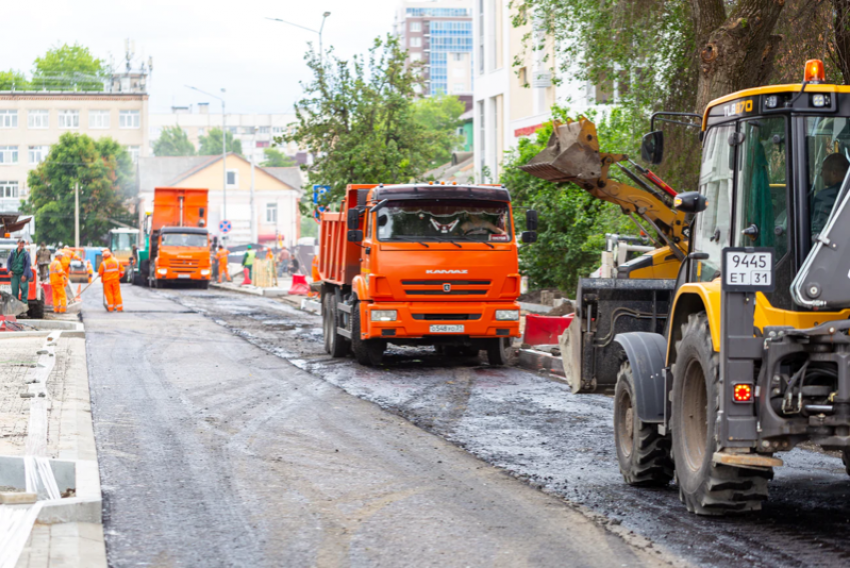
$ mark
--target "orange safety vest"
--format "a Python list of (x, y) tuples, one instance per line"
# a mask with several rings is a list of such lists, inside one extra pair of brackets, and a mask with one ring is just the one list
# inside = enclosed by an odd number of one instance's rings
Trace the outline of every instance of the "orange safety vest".
[(53, 260), (49, 266), (49, 272), (50, 284), (53, 286), (65, 286), (65, 271), (60, 261), (57, 259)]
[(123, 268), (117, 259), (113, 256), (102, 261), (98, 271), (103, 282), (108, 282), (120, 280), (124, 273)]
[(227, 264), (228, 262), (229, 250), (225, 249), (222, 249), (216, 253), (216, 258), (217, 262)]

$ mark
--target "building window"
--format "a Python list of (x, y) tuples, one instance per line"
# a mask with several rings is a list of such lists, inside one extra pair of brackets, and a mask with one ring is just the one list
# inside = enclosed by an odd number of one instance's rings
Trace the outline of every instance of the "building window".
[(28, 110), (28, 127), (32, 129), (47, 129), (49, 126), (49, 110)]
[(227, 129), (231, 134), (236, 135), (238, 130), (237, 127), (227, 127)]
[(464, 58), (464, 54), (462, 53), (452, 53), (452, 57), (453, 61), (458, 62), (462, 62)]
[(421, 23), (420, 21), (414, 21), (409, 23), (409, 31), (412, 32), (421, 32), (422, 28)]
[(268, 126), (260, 126), (259, 129), (259, 133), (262, 134), (269, 134), (270, 132), (270, 127)]
[(275, 134), (281, 134), (286, 131), (285, 127), (277, 126), (276, 126), (272, 128), (272, 132)]
[(466, 87), (467, 86), (463, 83), (454, 83), (452, 92), (455, 93), (461, 93), (465, 91)]
[(479, 39), (479, 73), (482, 74), (485, 72), (485, 0), (479, 0), (479, 31), (478, 35)]
[(527, 67), (523, 67), (519, 69), (518, 76), (520, 86), (525, 86), (528, 84), (527, 79)]
[(140, 155), (140, 146), (127, 146), (126, 148), (131, 157), (133, 163), (138, 163)]
[(136, 110), (119, 111), (119, 128), (124, 129), (140, 129), (140, 111)]
[(234, 170), (227, 170), (226, 176), (227, 182), (227, 188), (236, 188), (238, 184), (238, 170), (232, 169)]
[(0, 110), (0, 128), (18, 128), (18, 117), (17, 110)]
[(58, 112), (59, 128), (64, 129), (78, 129), (79, 127), (80, 110), (59, 110)]
[(16, 198), (19, 196), (18, 181), (0, 181), (0, 198)]
[(422, 53), (411, 53), (410, 56), (410, 60), (414, 62), (417, 61), (421, 61), (422, 59)]
[(256, 147), (259, 148), (266, 148), (270, 147), (270, 141), (256, 141)]
[(108, 110), (89, 110), (89, 129), (108, 129), (110, 126), (110, 114)]
[(277, 223), (277, 203), (267, 203), (266, 208), (266, 223), (275, 224)]
[(0, 146), (0, 165), (13, 165), (18, 163), (18, 146)]
[(486, 118), (485, 109), (485, 101), (478, 102), (479, 141), (480, 159), (482, 171), (486, 166), (486, 126), (485, 122)]
[(35, 165), (39, 164), (45, 160), (49, 152), (50, 148), (49, 146), (29, 146), (28, 150), (29, 156), (29, 163)]
[(197, 130), (198, 137), (199, 136), (204, 136), (206, 132), (205, 128), (203, 127), (199, 127)]
[(420, 37), (413, 37), (409, 39), (409, 47), (418, 48), (422, 46), (422, 38)]

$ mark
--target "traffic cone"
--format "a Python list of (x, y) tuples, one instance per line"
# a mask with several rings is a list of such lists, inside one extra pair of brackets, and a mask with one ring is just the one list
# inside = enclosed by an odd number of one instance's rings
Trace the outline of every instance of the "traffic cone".
[(74, 300), (78, 302), (81, 301), (81, 284), (78, 284), (78, 287), (77, 292)]

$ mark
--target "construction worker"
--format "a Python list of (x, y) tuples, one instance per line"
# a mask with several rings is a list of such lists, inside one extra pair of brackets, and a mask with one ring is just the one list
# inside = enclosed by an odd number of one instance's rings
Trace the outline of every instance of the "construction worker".
[(32, 280), (33, 276), (31, 265), (32, 263), (28, 252), (25, 248), (25, 242), (22, 238), (17, 241), (17, 248), (12, 251), (9, 256), (6, 263), (6, 268), (9, 272), (11, 276), (11, 290), (12, 296), (25, 304), (28, 304), (28, 281)]
[(42, 282), (47, 282), (49, 278), (49, 266), (51, 263), (51, 255), (50, 251), (46, 246), (44, 242), (41, 242), (36, 254), (36, 262), (39, 274), (39, 280)]
[(253, 268), (254, 260), (256, 255), (256, 251), (252, 250), (252, 245), (249, 244), (245, 253), (243, 257), (242, 263), (243, 267), (247, 270), (247, 279), (243, 284), (251, 284), (253, 277)]
[(60, 251), (63, 253), (60, 257), (63, 269), (66, 275), (70, 281), (70, 264), (75, 254), (69, 249), (66, 247)]
[(58, 250), (54, 259), (49, 266), (49, 279), (52, 291), (54, 313), (65, 313), (67, 309), (67, 300), (66, 287), (68, 280), (62, 261), (64, 254), (62, 250)]
[(222, 283), (223, 279), (229, 283), (231, 280), (228, 269), (228, 260), (229, 250), (223, 247), (223, 245), (219, 245), (216, 255), (216, 258), (218, 270), (218, 283)]
[(108, 248), (102, 249), (103, 256), (103, 260), (98, 270), (102, 281), (108, 313), (116, 309), (119, 313), (123, 311), (123, 304), (120, 289), (120, 281), (124, 272), (123, 267), (117, 259), (112, 254)]

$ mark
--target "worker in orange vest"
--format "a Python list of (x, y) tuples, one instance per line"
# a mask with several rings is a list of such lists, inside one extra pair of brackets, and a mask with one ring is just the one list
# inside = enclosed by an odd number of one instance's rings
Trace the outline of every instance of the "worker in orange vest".
[(218, 250), (216, 254), (216, 258), (218, 270), (218, 283), (222, 283), (223, 278), (229, 283), (231, 280), (228, 268), (228, 260), (229, 250), (223, 247), (223, 245), (219, 245)]
[(114, 309), (119, 312), (123, 312), (123, 304), (120, 289), (120, 280), (123, 276), (124, 272), (123, 267), (117, 259), (112, 254), (108, 248), (102, 249), (103, 255), (103, 260), (98, 270), (103, 284), (104, 292), (106, 299), (107, 309), (110, 313)]
[(66, 276), (70, 279), (70, 264), (73, 257), (73, 253), (66, 247), (59, 251), (63, 254), (57, 256), (60, 260), (64, 271)]
[(68, 280), (62, 261), (64, 257), (63, 251), (61, 250), (56, 253), (54, 260), (49, 264), (49, 279), (52, 291), (54, 313), (65, 313), (67, 308), (67, 295), (65, 290)]

